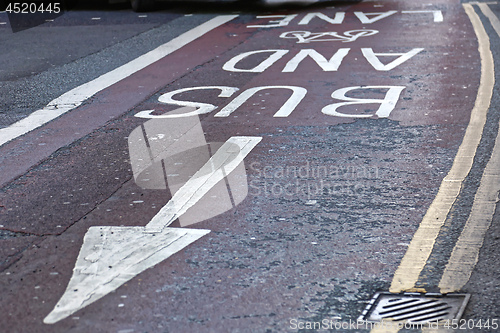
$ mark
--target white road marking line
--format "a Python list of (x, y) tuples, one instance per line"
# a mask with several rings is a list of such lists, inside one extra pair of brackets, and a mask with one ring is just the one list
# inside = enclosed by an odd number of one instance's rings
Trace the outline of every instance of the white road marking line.
[[(176, 192), (172, 198), (153, 218), (146, 226), (147, 232), (159, 232), (170, 224), (183, 214), (198, 201), (216, 184), (223, 179), (237, 167), (254, 147), (261, 141), (262, 137), (231, 137), (210, 159), (199, 171), (195, 174)], [(240, 149), (239, 153), (231, 150), (236, 144)], [(233, 159), (231, 159), (235, 153), (239, 154)]]
[(470, 1), (472, 2), (468, 2), (467, 4), (472, 5), (477, 5), (481, 4), (494, 5), (499, 3), (495, 1), (496, 2), (486, 2)]
[(65, 318), (105, 296), (145, 270), (159, 263), (208, 233), (208, 230), (173, 228), (166, 228), (162, 233), (148, 233), (144, 231), (145, 227), (91, 227), (85, 235), (82, 246), (73, 270), (73, 274), (64, 293), (54, 308), (43, 321), (46, 324), (53, 324)]
[(433, 15), (434, 22), (443, 22), (443, 15), (441, 10), (408, 10), (406, 11), (402, 11), (403, 14), (411, 14), (416, 13), (414, 14), (423, 13), (432, 13)]
[(119, 287), (140, 273), (164, 260), (210, 232), (209, 230), (174, 228), (167, 228), (173, 221), (184, 213), (198, 201), (215, 185), (235, 169), (262, 139), (261, 137), (231, 137), (209, 160), (205, 165), (178, 190), (170, 200), (145, 227), (92, 227), (87, 231), (70, 280), (65, 292), (54, 308), (43, 321), (47, 324), (53, 324), (69, 316), (80, 309), (98, 300)]
[(27, 117), (5, 128), (0, 129), (0, 146), (43, 125), (69, 111), (74, 109), (80, 105), (86, 100), (97, 93), (122, 80), (179, 49), (212, 30), (239, 16), (237, 15), (222, 15), (214, 18), (184, 33), (168, 42), (145, 54), (91, 81), (81, 85), (67, 92), (50, 102), (47, 106), (40, 110), (34, 112)]
[(489, 7), (488, 4), (484, 3), (478, 3), (478, 6), (486, 17), (489, 19), (491, 24), (496, 32), (499, 37), (500, 35), (500, 21), (498, 18)]

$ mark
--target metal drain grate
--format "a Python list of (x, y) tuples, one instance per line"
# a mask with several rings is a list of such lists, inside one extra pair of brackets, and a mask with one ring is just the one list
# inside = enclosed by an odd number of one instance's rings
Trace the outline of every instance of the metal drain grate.
[(380, 322), (383, 320), (388, 320), (408, 323), (417, 325), (444, 320), (460, 319), (470, 297), (470, 294), (449, 294), (445, 295), (434, 293), (421, 294), (419, 293), (404, 293), (400, 294), (384, 293), (376, 293), (362, 314), (360, 320), (368, 322)]

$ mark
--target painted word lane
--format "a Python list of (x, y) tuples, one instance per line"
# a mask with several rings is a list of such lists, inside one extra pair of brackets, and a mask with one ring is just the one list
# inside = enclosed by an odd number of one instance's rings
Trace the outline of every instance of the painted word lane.
[[(157, 97), (157, 104), (154, 108), (138, 112), (135, 117), (164, 119), (198, 115), (205, 121), (241, 124), (259, 123), (288, 124), (294, 121), (310, 125), (327, 125), (350, 123), (357, 119), (375, 119), (388, 118), (405, 125), (451, 124), (458, 121), (466, 125), (468, 111), (462, 107), (463, 99), (474, 100), (474, 92), (467, 80), (476, 64), (466, 63), (458, 74), (453, 70), (455, 57), (472, 53), (468, 45), (447, 45), (441, 40), (426, 37), (448, 29), (441, 10), (387, 10), (381, 5), (378, 11), (340, 11), (334, 8), (296, 14), (262, 15), (238, 25), (231, 35), (247, 34), (249, 38), (242, 44), (223, 54), (209, 66), (204, 66), (192, 76), (177, 81)], [(184, 114), (168, 115), (167, 109), (186, 106), (197, 108)], [(440, 82), (450, 82), (444, 88)], [(450, 21), (454, 19), (451, 15), (446, 18)], [(443, 88), (447, 92), (443, 99)]]

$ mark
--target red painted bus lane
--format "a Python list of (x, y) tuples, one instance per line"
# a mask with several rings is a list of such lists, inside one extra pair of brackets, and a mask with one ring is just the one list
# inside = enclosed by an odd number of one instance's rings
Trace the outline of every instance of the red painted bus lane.
[[(95, 95), (89, 103), (46, 125), (42, 130), (65, 137), (85, 124), (88, 135), (9, 184), (2, 197), (4, 228), (43, 236), (20, 241), (23, 253), (1, 278), (8, 322), (13, 328), (26, 312), (31, 314), (23, 323), (32, 331), (115, 330), (234, 331), (238, 329), (288, 331), (291, 319), (356, 319), (373, 291), (387, 288), (406, 248), (449, 168), (467, 127), (479, 81), (479, 62), (474, 32), (461, 6), (453, 1), (441, 1), (432, 7), (398, 2), (369, 3), (253, 16), (244, 15), (209, 33), (175, 53)], [(223, 207), (223, 199), (207, 196), (206, 200), (191, 207), (191, 217), (199, 219), (188, 227), (213, 231), (170, 258), (132, 278), (116, 290), (49, 327), (41, 323), (64, 293), (88, 228), (103, 226), (146, 226), (180, 188), (171, 180), (180, 175), (167, 172), (183, 159), (173, 161), (168, 154), (148, 157), (154, 170), (164, 171), (154, 184), (144, 178), (143, 161), (133, 160), (140, 139), (150, 152), (171, 133), (184, 126), (196, 130), (197, 150), (184, 149), (186, 154), (204, 154), (205, 144), (209, 142), (207, 158), (214, 155), (217, 145), (235, 136), (263, 138), (244, 159), (244, 176), (236, 188), (230, 180), (224, 184), (232, 204), (226, 212), (204, 220), (193, 212)], [(38, 130), (24, 137), (35, 145), (41, 139)], [(66, 139), (54, 139), (54, 147), (67, 144)], [(200, 123), (190, 125), (182, 122), (198, 118)], [(20, 144), (14, 141), (3, 149), (13, 149)], [(181, 218), (173, 226), (185, 226)], [(237, 191), (247, 194), (239, 201)]]

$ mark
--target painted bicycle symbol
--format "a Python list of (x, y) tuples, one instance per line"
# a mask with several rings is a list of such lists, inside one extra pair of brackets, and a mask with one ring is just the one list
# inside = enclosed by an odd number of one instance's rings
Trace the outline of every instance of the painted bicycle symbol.
[(361, 37), (365, 37), (375, 35), (380, 31), (375, 30), (363, 29), (361, 30), (352, 30), (344, 32), (343, 35), (336, 32), (324, 32), (314, 33), (307, 31), (291, 31), (283, 33), (278, 37), (283, 38), (287, 38), (291, 39), (294, 38), (298, 39), (297, 43), (321, 42), (336, 41), (340, 41), (344, 43), (348, 42), (352, 42), (356, 40)]

